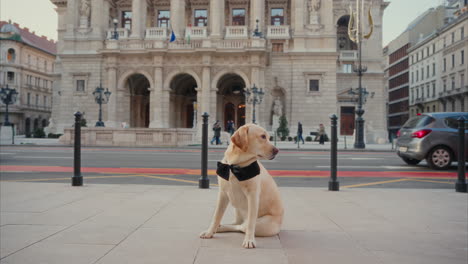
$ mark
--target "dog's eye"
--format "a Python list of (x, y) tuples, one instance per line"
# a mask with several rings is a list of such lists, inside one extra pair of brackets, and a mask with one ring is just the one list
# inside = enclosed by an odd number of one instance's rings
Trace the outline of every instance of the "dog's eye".
[(262, 139), (266, 139), (266, 135), (262, 135), (261, 137)]

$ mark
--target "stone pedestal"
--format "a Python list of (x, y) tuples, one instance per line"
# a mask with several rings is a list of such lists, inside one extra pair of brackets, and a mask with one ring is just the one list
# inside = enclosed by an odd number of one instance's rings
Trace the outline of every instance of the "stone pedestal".
[(14, 131), (12, 126), (1, 126), (0, 129), (0, 144), (3, 145), (8, 145), (13, 144)]
[(86, 28), (90, 27), (89, 26), (89, 22), (87, 17), (83, 16), (81, 16), (80, 19), (80, 26), (79, 26), (81, 29)]

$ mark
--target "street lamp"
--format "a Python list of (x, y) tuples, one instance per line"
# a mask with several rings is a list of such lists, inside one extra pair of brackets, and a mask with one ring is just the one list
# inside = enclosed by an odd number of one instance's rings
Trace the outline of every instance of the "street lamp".
[(256, 121), (255, 116), (256, 104), (260, 104), (262, 102), (264, 94), (264, 92), (260, 87), (260, 89), (255, 86), (255, 83), (252, 88), (249, 88), (245, 89), (246, 102), (253, 105), (253, 112), (252, 123), (254, 123), (255, 125)]
[(262, 38), (263, 36), (262, 32), (260, 31), (259, 30), (259, 19), (256, 19), (256, 27), (254, 31), (253, 32), (253, 37), (257, 37)]
[(0, 98), (1, 100), (6, 106), (5, 121), (3, 125), (6, 126), (11, 126), (11, 124), (9, 121), (8, 117), (9, 113), (8, 110), (8, 106), (15, 103), (18, 93), (15, 89), (10, 89), (7, 84), (6, 87), (0, 89)]
[(114, 27), (114, 31), (112, 35), (112, 39), (118, 40), (119, 38), (119, 36), (117, 30), (118, 20), (119, 19), (115, 18), (113, 20)]
[(109, 100), (109, 98), (111, 94), (108, 90), (107, 88), (105, 92), (103, 87), (102, 89), (102, 85), (100, 82), (100, 84), (95, 90), (93, 93), (96, 103), (99, 104), (99, 119), (95, 126), (98, 127), (103, 127), (105, 126), (103, 121), (102, 120), (102, 104), (106, 104)]
[(373, 32), (373, 23), (372, 16), (370, 10), (371, 9), (369, 6), (368, 14), (369, 24), (368, 22), (369, 32), (367, 33), (363, 33), (363, 25), (362, 21), (365, 16), (364, 11), (364, 0), (356, 0), (356, 9), (351, 11), (351, 15), (350, 20), (348, 26), (348, 35), (350, 39), (354, 42), (358, 44), (358, 66), (356, 67), (353, 66), (353, 71), (357, 73), (359, 82), (357, 90), (358, 100), (358, 107), (356, 111), (357, 116), (356, 121), (356, 128), (354, 148), (363, 149), (365, 148), (364, 137), (364, 120), (362, 117), (365, 111), (362, 109), (363, 101), (363, 97), (368, 94), (366, 90), (362, 87), (362, 79), (363, 73), (367, 71), (367, 67), (362, 66), (362, 43), (363, 39), (369, 39)]

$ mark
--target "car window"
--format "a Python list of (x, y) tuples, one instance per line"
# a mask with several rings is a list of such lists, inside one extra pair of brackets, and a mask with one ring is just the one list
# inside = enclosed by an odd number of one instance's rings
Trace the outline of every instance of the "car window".
[[(458, 129), (458, 119), (462, 116), (451, 116), (453, 117), (448, 117), (444, 119), (444, 123), (449, 127), (451, 128)], [(465, 121), (465, 129), (468, 129), (468, 115), (464, 115)]]
[(408, 129), (417, 128), (426, 126), (435, 121), (435, 119), (429, 116), (421, 115), (420, 116), (416, 116), (408, 120), (403, 126), (403, 128)]

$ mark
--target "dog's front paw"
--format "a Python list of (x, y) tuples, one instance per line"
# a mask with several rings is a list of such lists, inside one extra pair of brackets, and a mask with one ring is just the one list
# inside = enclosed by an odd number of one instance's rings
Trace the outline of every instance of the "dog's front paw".
[(243, 247), (247, 249), (252, 248), (256, 248), (256, 245), (255, 238), (245, 238), (243, 242)]
[(213, 236), (214, 234), (215, 233), (208, 230), (206, 231), (205, 231), (200, 234), (200, 238), (205, 239), (211, 239)]

